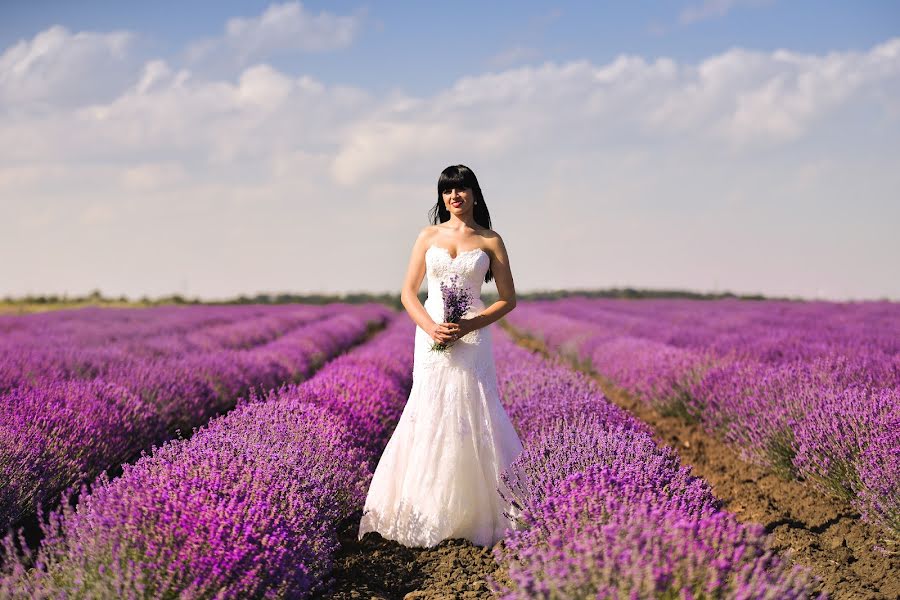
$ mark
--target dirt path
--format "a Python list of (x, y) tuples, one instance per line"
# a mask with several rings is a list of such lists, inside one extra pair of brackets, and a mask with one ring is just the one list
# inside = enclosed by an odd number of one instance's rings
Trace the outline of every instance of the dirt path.
[[(734, 450), (707, 434), (696, 424), (688, 424), (676, 417), (666, 417), (637, 401), (594, 373), (589, 373), (595, 377), (608, 398), (653, 427), (658, 440), (677, 449), (683, 464), (692, 465), (693, 473), (707, 480), (726, 508), (744, 521), (764, 524), (772, 539), (774, 549), (798, 563), (809, 567), (824, 581), (824, 589), (833, 599), (900, 599), (900, 547), (890, 542), (875, 528), (861, 521), (857, 512), (847, 503), (825, 495), (800, 481), (787, 481), (757, 466), (742, 461)], [(539, 341), (523, 336), (503, 323), (505, 329), (522, 345), (547, 354), (547, 350)], [(893, 554), (883, 554), (876, 547), (884, 548)]]
[(459, 598), (483, 599), (492, 597), (485, 578), (489, 574), (501, 580), (503, 570), (494, 560), (490, 548), (482, 548), (462, 539), (445, 540), (432, 548), (410, 548), (384, 538), (376, 532), (367, 533), (361, 541), (356, 539), (360, 514), (340, 534), (342, 547), (335, 559), (335, 568), (332, 573), (334, 580), (330, 592), (315, 597), (332, 600), (363, 599), (382, 600), (413, 600)]

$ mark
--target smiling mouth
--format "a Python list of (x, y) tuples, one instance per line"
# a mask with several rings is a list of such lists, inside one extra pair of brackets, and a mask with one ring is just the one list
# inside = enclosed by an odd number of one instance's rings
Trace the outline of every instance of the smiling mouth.
[(451, 202), (451, 205), (455, 207), (458, 207), (462, 205), (462, 202)]

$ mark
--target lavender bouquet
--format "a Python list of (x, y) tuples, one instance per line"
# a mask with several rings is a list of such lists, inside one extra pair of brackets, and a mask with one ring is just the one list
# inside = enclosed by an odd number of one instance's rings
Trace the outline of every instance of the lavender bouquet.
[[(442, 293), (444, 313), (444, 322), (459, 323), (463, 316), (471, 306), (472, 302), (472, 298), (468, 289), (459, 285), (457, 275), (450, 276), (450, 285), (445, 282), (441, 282), (440, 287)], [(448, 344), (434, 342), (429, 350), (443, 352), (449, 348)]]

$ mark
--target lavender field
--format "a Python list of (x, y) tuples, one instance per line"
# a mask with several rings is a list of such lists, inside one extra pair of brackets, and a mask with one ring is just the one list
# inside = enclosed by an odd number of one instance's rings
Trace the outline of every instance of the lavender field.
[[(11, 537), (5, 540), (6, 558), (0, 596), (17, 598), (70, 597), (146, 598), (177, 597), (193, 598), (304, 597), (327, 582), (330, 555), (335, 551), (334, 528), (363, 501), (372, 445), (386, 443), (387, 425), (398, 418), (410, 383), (411, 348), (405, 343), (409, 326), (397, 321), (375, 340), (329, 363), (311, 379), (245, 398), (236, 409), (212, 421), (187, 440), (173, 440), (155, 449), (113, 481), (101, 476), (91, 492), (83, 491), (76, 511), (64, 503), (45, 524), (45, 539), (33, 560), (15, 550)], [(382, 309), (366, 308), (352, 318), (383, 316)]]
[[(662, 435), (701, 445), (687, 452), (705, 465), (734, 506), (748, 509), (779, 534), (781, 546), (795, 549), (828, 580), (837, 597), (885, 598), (900, 595), (900, 365), (900, 305), (886, 302), (846, 303), (759, 301), (614, 300), (575, 298), (522, 303), (507, 320), (511, 327), (607, 383), (643, 415), (648, 415)], [(756, 465), (763, 474), (749, 475), (749, 465)], [(720, 442), (735, 454), (713, 449)], [(694, 427), (709, 436), (690, 434)]]
[(817, 580), (807, 571), (772, 553), (761, 525), (745, 525), (723, 510), (707, 484), (682, 465), (673, 449), (655, 444), (646, 425), (608, 401), (594, 381), (557, 361), (549, 361), (515, 345), (505, 335), (498, 345), (498, 374), (505, 406), (522, 435), (525, 450), (504, 477), (508, 494), (523, 510), (523, 529), (511, 533), (496, 557), (507, 564), (511, 585), (497, 590), (503, 599), (551, 598), (819, 598)]
[(0, 481), (4, 482), (0, 496), (0, 530), (35, 512), (38, 503), (53, 503), (66, 487), (91, 478), (182, 432), (187, 432), (228, 409), (253, 388), (268, 389), (280, 384), (304, 379), (325, 360), (341, 352), (387, 318), (389, 310), (381, 306), (326, 305), (322, 306), (228, 307), (166, 307), (154, 309), (89, 309), (0, 318)]
[[(354, 576), (342, 533), (355, 530), (373, 469), (403, 410), (411, 385), (414, 326), (406, 315), (379, 305), (90, 309), (0, 318), (0, 471), (4, 481), (1, 510), (8, 530), (0, 556), (0, 598), (341, 598), (378, 589), (377, 597), (402, 597), (409, 587), (378, 586), (379, 571)], [(711, 486), (679, 458), (678, 449), (656, 441), (652, 427), (608, 399), (593, 376), (578, 368), (587, 365), (648, 404), (706, 427), (752, 459), (849, 501), (890, 540), (897, 529), (898, 314), (893, 304), (841, 305), (762, 303), (622, 302), (574, 299), (554, 302), (522, 302), (496, 331), (495, 354), (501, 399), (526, 449), (504, 474), (500, 492), (518, 508), (517, 525), (491, 552), (492, 568), (479, 571), (456, 555), (450, 566), (473, 569), (474, 598), (810, 598), (841, 597), (792, 554), (775, 550), (765, 527), (728, 511)], [(30, 546), (14, 525), (31, 514), (40, 514), (41, 541)], [(433, 597), (455, 597), (460, 589), (459, 569), (454, 581), (431, 581)], [(560, 355), (547, 357), (517, 343), (523, 331)], [(361, 544), (359, 562), (400, 551), (387, 543), (375, 551)], [(441, 547), (419, 551), (440, 556)]]
[(900, 537), (900, 306), (889, 303), (844, 304), (767, 302), (610, 301), (575, 298), (557, 302), (529, 303), (512, 314), (509, 322), (536, 336), (563, 353), (583, 361), (621, 387), (661, 409), (701, 421), (708, 430), (735, 445), (745, 457), (794, 477), (804, 477), (828, 493), (850, 500), (864, 518), (884, 529), (894, 540)]

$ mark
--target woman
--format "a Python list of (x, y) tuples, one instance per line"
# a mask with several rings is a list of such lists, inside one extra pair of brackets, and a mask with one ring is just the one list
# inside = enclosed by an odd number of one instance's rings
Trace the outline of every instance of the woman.
[[(493, 546), (515, 522), (516, 511), (499, 495), (500, 475), (522, 450), (522, 444), (499, 400), (490, 329), (486, 327), (516, 307), (515, 291), (503, 238), (490, 229), (490, 216), (474, 172), (461, 164), (444, 169), (438, 180), (438, 201), (431, 213), (432, 224), (421, 231), (415, 241), (400, 300), (416, 324), (413, 377), (411, 393), (397, 425), (377, 465), (366, 497), (358, 538), (370, 530), (411, 547), (430, 547), (447, 538), (465, 538), (479, 546)], [(451, 284), (453, 275), (469, 289), (473, 301), (459, 324), (445, 322), (441, 283)], [(486, 309), (480, 297), (481, 284), (495, 278), (499, 299)], [(418, 299), (418, 290), (425, 275), (428, 279), (428, 297), (423, 305)], [(447, 345), (446, 351), (430, 351), (433, 344)]]

